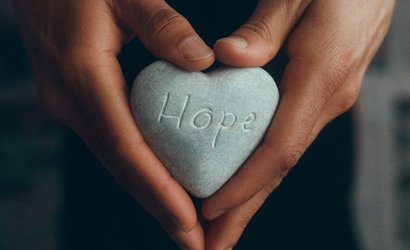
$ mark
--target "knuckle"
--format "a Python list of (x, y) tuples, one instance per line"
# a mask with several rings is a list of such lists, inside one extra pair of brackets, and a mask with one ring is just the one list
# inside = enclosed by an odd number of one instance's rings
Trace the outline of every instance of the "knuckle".
[(263, 198), (264, 199), (265, 199), (270, 196), (277, 187), (281, 184), (283, 180), (286, 176), (288, 172), (288, 171), (284, 172), (283, 172), (272, 181), (266, 186), (262, 189), (261, 194)]
[(269, 26), (264, 20), (254, 18), (256, 19), (253, 19), (249, 22), (243, 25), (242, 28), (250, 31), (262, 38), (265, 41), (270, 44), (274, 41), (273, 36), (272, 38), (271, 30)]
[(296, 21), (303, 12), (308, 4), (312, 1), (310, 0), (288, 0), (286, 4), (285, 9), (286, 13), (285, 13), (287, 17), (291, 17), (293, 19), (292, 22)]
[(262, 190), (263, 194), (264, 197), (268, 197), (276, 188), (278, 185), (277, 186), (276, 182), (272, 182), (269, 184)]
[[(250, 209), (248, 209), (242, 213), (239, 218), (237, 223), (237, 227), (242, 231), (244, 230), (252, 218), (253, 214), (252, 210)], [(232, 242), (229, 245), (233, 246), (231, 247), (235, 246), (236, 242)]]
[[(296, 164), (303, 153), (304, 144), (300, 143), (295, 143), (294, 146), (285, 146), (280, 149), (279, 158), (279, 162), (278, 166), (271, 166), (267, 172), (269, 179), (272, 182), (261, 191), (268, 197), (274, 190), (281, 182), (281, 181), (287, 174)], [(262, 147), (266, 147), (268, 151), (277, 152), (278, 150), (271, 145), (267, 140), (262, 143)]]
[[(245, 215), (241, 217), (238, 222), (238, 227), (242, 230), (244, 230), (247, 226), (250, 220), (247, 215)], [(236, 242), (234, 243), (230, 242), (232, 243), (230, 245), (233, 247), (234, 246)]]
[(156, 12), (155, 13), (150, 19), (148, 23), (148, 29), (153, 32), (156, 36), (160, 34), (166, 29), (174, 25), (182, 24), (187, 22), (185, 18), (181, 15), (172, 9), (168, 8), (166, 9), (161, 9)]
[(332, 59), (333, 63), (330, 66), (330, 72), (331, 74), (334, 78), (336, 83), (340, 85), (342, 85), (345, 81), (348, 75), (349, 75), (353, 68), (353, 51), (350, 49), (342, 49), (338, 54), (334, 56), (333, 61)]
[(353, 107), (357, 100), (360, 92), (359, 87), (353, 86), (345, 90), (344, 91), (344, 92), (341, 99), (340, 100), (340, 109), (344, 111), (348, 110)]
[(340, 87), (345, 84), (351, 74), (354, 65), (351, 54), (350, 52), (346, 51), (334, 56), (331, 61), (328, 65), (319, 64), (319, 75), (322, 83), (321, 92), (322, 97), (326, 100), (332, 96), (336, 92), (337, 92)]
[(329, 83), (334, 89), (335, 90), (337, 89), (346, 82), (346, 80), (352, 69), (353, 64), (351, 62), (351, 53), (349, 52), (342, 52), (339, 54), (334, 56), (333, 60), (332, 61), (327, 69), (327, 75), (328, 75), (326, 83)]
[(304, 143), (294, 143), (289, 146), (285, 147), (282, 152), (282, 163), (280, 167), (280, 175), (285, 176), (297, 163), (301, 157), (304, 151)]

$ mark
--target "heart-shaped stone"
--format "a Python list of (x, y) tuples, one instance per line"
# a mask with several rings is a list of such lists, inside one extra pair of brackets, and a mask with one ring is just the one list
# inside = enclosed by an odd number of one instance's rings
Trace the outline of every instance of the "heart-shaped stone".
[(241, 68), (223, 67), (207, 74), (200, 72), (190, 72), (182, 70), (164, 61), (158, 61), (148, 66), (139, 74), (134, 83), (131, 96), (131, 105), (134, 118), (146, 142), (175, 179), (192, 194), (200, 198), (207, 197), (213, 194), (232, 176), (258, 145), (270, 123), (278, 102), (279, 96), (275, 82), (267, 72), (260, 68)]

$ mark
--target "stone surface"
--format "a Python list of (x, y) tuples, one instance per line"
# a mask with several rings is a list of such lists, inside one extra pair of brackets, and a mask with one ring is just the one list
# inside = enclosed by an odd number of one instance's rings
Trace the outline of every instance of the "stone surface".
[(191, 193), (200, 198), (209, 196), (219, 189), (236, 171), (256, 148), (270, 123), (278, 102), (278, 91), (274, 81), (268, 73), (260, 68), (239, 68), (223, 67), (210, 73), (184, 71), (166, 62), (159, 61), (150, 65), (141, 72), (136, 79), (132, 88), (131, 101), (133, 116), (147, 143), (159, 159), (168, 169), (174, 178)]

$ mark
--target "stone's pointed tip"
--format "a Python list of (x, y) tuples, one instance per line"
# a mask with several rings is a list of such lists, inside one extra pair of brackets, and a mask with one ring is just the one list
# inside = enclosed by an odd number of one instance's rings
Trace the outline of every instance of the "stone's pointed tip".
[(191, 194), (197, 198), (204, 199), (209, 197), (216, 192), (216, 190), (214, 191), (209, 192), (208, 190), (198, 190), (200, 191), (196, 190), (197, 191), (188, 190)]

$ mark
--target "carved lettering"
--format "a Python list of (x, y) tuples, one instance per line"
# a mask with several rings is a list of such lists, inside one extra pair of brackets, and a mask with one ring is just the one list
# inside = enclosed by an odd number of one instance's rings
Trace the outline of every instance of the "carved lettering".
[[(198, 110), (190, 119), (190, 125), (193, 129), (200, 130), (209, 129), (216, 130), (211, 143), (212, 148), (216, 147), (223, 131), (227, 131), (233, 129), (238, 119), (237, 114), (231, 112), (227, 112), (223, 110), (220, 112), (221, 118), (215, 118), (217, 113), (210, 108), (206, 107)], [(171, 105), (170, 96), (170, 92), (166, 93), (157, 121), (161, 124), (166, 119), (174, 119), (178, 122), (176, 128), (180, 131), (182, 123), (184, 119), (186, 110), (190, 102), (191, 95), (187, 94), (183, 103), (182, 104), (181, 109), (174, 110), (177, 105)], [(255, 112), (252, 112), (243, 119), (239, 118), (242, 122), (237, 127), (243, 132), (247, 132), (252, 130), (252, 127), (257, 116)]]
[(158, 123), (161, 123), (162, 119), (165, 118), (171, 118), (176, 119), (178, 120), (177, 127), (179, 130), (181, 127), (181, 125), (185, 110), (188, 104), (190, 97), (190, 95), (187, 95), (183, 104), (181, 112), (178, 115), (166, 114), (166, 109), (168, 104), (169, 98), (169, 92), (167, 92), (158, 118)]
[(249, 114), (241, 124), (242, 126), (242, 130), (245, 131), (249, 131), (251, 126), (251, 124), (256, 118), (256, 114), (253, 112)]
[[(233, 113), (225, 113), (225, 111), (222, 111), (222, 117), (220, 122), (217, 127), (217, 131), (215, 135), (212, 143), (212, 147), (214, 148), (216, 147), (216, 143), (222, 129), (229, 129), (236, 121), (236, 115)], [(226, 125), (227, 119), (229, 122), (229, 118), (230, 119), (230, 123), (228, 122)]]
[[(208, 108), (204, 108), (204, 109), (199, 110), (193, 117), (191, 121), (191, 125), (195, 128), (200, 129), (204, 129), (209, 127), (213, 120), (212, 111), (212, 110)], [(203, 119), (200, 118), (205, 118), (206, 120), (205, 122), (201, 120)]]

